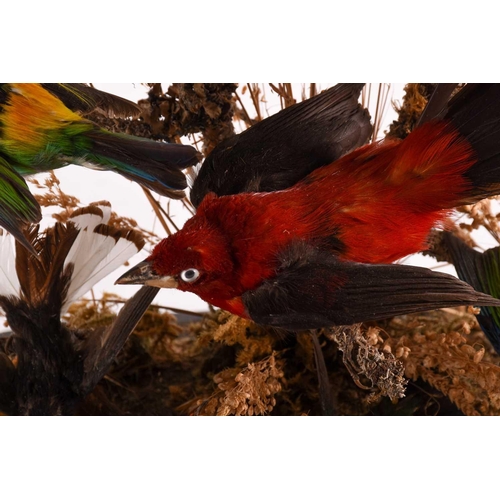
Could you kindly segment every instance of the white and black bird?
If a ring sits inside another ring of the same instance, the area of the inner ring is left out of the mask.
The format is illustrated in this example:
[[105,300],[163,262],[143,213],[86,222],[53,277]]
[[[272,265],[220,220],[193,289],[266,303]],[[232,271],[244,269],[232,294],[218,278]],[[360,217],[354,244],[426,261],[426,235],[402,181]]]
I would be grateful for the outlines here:
[[16,241],[13,236],[5,232],[0,233],[0,305],[14,334],[12,342],[17,361],[16,367],[5,354],[0,354],[0,411],[12,415],[53,415],[70,414],[76,403],[88,394],[105,374],[117,354],[155,296],[158,289],[146,287],[129,300],[111,326],[103,331],[76,331],[67,327],[60,318],[69,305],[91,289],[96,283],[123,264],[143,247],[144,243],[139,231],[118,229],[108,225],[111,209],[109,202],[100,202],[76,210],[66,223],[58,223],[40,234],[38,226],[32,226],[25,234],[37,253],[37,258]]

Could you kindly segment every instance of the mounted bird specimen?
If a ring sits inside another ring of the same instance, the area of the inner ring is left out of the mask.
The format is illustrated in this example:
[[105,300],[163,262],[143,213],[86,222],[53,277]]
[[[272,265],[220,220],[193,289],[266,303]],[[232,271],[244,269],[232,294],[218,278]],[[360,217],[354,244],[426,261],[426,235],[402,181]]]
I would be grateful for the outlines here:
[[0,305],[14,334],[12,341],[17,360],[16,367],[6,355],[0,355],[0,410],[10,415],[52,415],[69,414],[77,403],[90,392],[104,375],[125,341],[156,294],[158,290],[147,286],[129,300],[111,326],[104,331],[75,331],[66,327],[61,317],[71,303],[88,291],[94,284],[124,263],[142,248],[144,243],[140,233],[133,230],[116,229],[108,224],[111,211],[109,203],[101,202],[74,211],[67,223],[57,223],[41,234],[36,225],[28,229],[25,236],[37,255],[32,254],[9,234],[4,232],[0,235]]
[[217,146],[205,160],[190,195],[198,211],[181,230],[160,242],[146,260],[127,272],[118,282],[177,288],[195,293],[207,302],[258,323],[293,330],[351,324],[437,308],[461,305],[498,305],[497,301],[451,276],[421,268],[392,264],[396,260],[425,248],[429,229],[443,221],[452,208],[500,192],[500,85],[471,84],[457,94],[442,113],[442,105],[403,141],[385,140],[363,146],[371,130],[367,113],[357,103],[362,84],[343,84],[282,111]]
[[102,170],[111,170],[162,195],[174,198],[183,197],[187,184],[182,169],[196,164],[200,158],[195,148],[187,145],[159,142],[127,135],[108,132],[78,114],[79,111],[87,111],[97,107],[106,109],[118,116],[138,116],[141,112],[137,105],[126,100],[81,84],[0,84],[0,225],[10,232],[25,246],[32,250],[22,230],[29,223],[37,223],[41,218],[40,207],[30,192],[23,177],[65,166],[71,163]]

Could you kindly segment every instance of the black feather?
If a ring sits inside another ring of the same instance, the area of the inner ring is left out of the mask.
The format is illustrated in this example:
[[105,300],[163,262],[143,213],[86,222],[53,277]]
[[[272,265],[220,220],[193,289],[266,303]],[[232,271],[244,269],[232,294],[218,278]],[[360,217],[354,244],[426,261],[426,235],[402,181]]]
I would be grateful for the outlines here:
[[[175,190],[184,190],[187,186],[186,178],[181,170],[198,162],[200,158],[199,154],[195,148],[181,144],[159,142],[133,137],[123,134],[112,134],[96,130],[85,134],[92,142],[92,152],[97,158],[102,157],[123,163],[129,167],[117,166],[116,170],[123,176],[131,180],[151,189],[159,194],[175,198]],[[109,164],[103,167],[111,168]]]
[[16,392],[15,388],[16,382],[16,369],[9,357],[2,353],[0,353],[0,409],[2,410],[7,414],[12,414],[16,413],[17,404],[16,401]]
[[353,324],[371,320],[378,320],[409,313],[462,305],[491,305],[500,306],[500,300],[476,291],[469,285],[449,275],[418,267],[398,265],[370,265],[343,261],[328,253],[314,248],[303,242],[295,242],[281,255],[279,272],[275,278],[264,281],[257,289],[246,292],[241,296],[251,318],[258,323],[294,330]]
[[474,150],[475,162],[464,175],[469,182],[471,187],[464,198],[463,203],[470,203],[486,197],[498,194],[500,190],[500,84],[468,84],[453,97],[449,104],[449,108],[444,118],[450,121],[468,141]]
[[82,390],[86,393],[90,392],[107,372],[110,366],[133,330],[142,317],[160,289],[148,286],[144,286],[131,298],[125,304],[111,326],[106,329],[102,334],[89,336],[83,347],[85,353],[84,370],[84,374],[81,383]]
[[320,402],[323,414],[327,416],[335,415],[336,413],[332,390],[329,380],[325,361],[321,347],[315,331],[310,331],[313,345],[316,368],[318,376],[318,389]]
[[422,113],[416,126],[416,128],[431,120],[443,117],[448,108],[448,102],[453,92],[457,87],[457,83],[438,83],[432,95]]
[[0,305],[4,311],[10,326],[15,333],[13,340],[13,346],[17,356],[14,414],[25,415],[55,415],[66,414],[80,398],[78,381],[82,379],[83,369],[82,357],[73,350],[72,333],[61,322],[59,314],[52,314],[48,307],[49,303],[31,304],[18,298],[0,296]]
[[339,84],[316,96],[287,108],[261,121],[240,134],[223,141],[206,158],[194,183],[191,193],[191,200],[196,207],[208,192],[215,192],[218,196],[251,191],[273,191],[288,188],[303,178],[315,169],[330,163],[367,142],[372,132],[369,113],[359,105],[358,100],[363,84]]
[[[71,414],[76,404],[92,391],[107,371],[142,316],[159,290],[149,287],[142,287],[124,306],[111,326],[103,332],[70,330],[61,322],[60,311],[53,311],[57,308],[45,302],[34,305],[18,298],[0,296],[0,306],[4,311],[10,326],[15,333],[13,342],[18,361],[16,369],[0,356],[0,411],[13,415],[62,415]],[[56,302],[61,300],[56,296]]]

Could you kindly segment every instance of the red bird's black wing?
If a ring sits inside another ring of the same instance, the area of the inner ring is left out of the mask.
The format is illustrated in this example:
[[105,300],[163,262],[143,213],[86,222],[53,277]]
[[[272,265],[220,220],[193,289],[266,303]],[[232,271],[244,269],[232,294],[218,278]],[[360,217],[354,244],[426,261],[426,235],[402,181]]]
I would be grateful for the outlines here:
[[294,330],[328,327],[336,325],[348,325],[371,320],[378,320],[409,313],[462,305],[500,305],[500,301],[477,291],[467,284],[447,274],[435,272],[425,268],[393,264],[389,265],[369,265],[343,261],[328,253],[321,251],[302,242],[298,242],[291,245],[281,256],[280,270],[275,278],[265,281],[259,288],[244,293],[242,298],[251,319],[258,323]]
[[257,123],[247,130],[220,143],[206,158],[194,183],[191,193],[191,200],[195,206],[199,205],[207,193],[214,192],[219,196],[252,191],[262,191],[266,192],[285,189],[293,185],[317,168],[331,163],[342,156],[367,143],[372,133],[369,112],[358,103],[359,96],[364,84],[339,84],[316,96],[289,107]]

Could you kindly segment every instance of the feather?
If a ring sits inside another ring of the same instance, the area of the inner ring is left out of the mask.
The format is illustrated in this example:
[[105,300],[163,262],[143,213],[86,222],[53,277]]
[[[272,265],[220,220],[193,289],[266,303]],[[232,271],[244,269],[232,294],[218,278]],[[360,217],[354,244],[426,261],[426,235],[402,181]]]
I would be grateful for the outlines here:
[[70,84],[50,83],[45,83],[41,86],[58,98],[71,110],[87,113],[99,109],[106,112],[109,117],[132,117],[136,118],[140,116],[141,110],[138,105],[128,100],[91,87],[85,84],[77,83]]
[[0,155],[0,225],[8,231],[33,254],[33,249],[21,230],[27,226],[27,222],[36,223],[41,220],[41,211],[38,203],[30,192],[23,178],[14,171],[10,169],[8,164]]
[[70,275],[64,268],[64,260],[75,240],[78,235],[78,231],[73,224],[65,224],[57,223],[39,235],[39,226],[32,226],[25,231],[28,241],[32,244],[36,254],[32,255],[22,246],[18,243],[16,247],[16,271],[21,284],[21,299],[31,305],[45,303],[54,311],[58,311],[65,296]]
[[147,139],[119,134],[113,134],[99,130],[86,132],[85,136],[91,140],[91,147],[83,157],[86,162],[90,162],[97,168],[115,170],[123,176],[144,186],[162,195],[168,195],[171,190],[184,190],[187,186],[187,181],[181,170],[197,163],[200,157],[195,148],[186,145],[152,141]]
[[98,228],[91,233],[87,232],[83,233],[89,240],[89,245],[92,246],[94,253],[91,258],[84,262],[75,254],[74,261],[67,259],[66,266],[69,262],[74,265],[73,277],[68,290],[68,294],[65,304],[69,304],[90,290],[95,284],[129,260],[134,255],[141,250],[144,243],[138,241],[133,232],[122,233],[118,239],[112,234],[105,234],[108,230]]
[[322,408],[323,414],[327,416],[337,414],[333,398],[332,391],[324,358],[319,340],[316,332],[312,331],[310,332],[313,345],[316,368],[318,376],[318,387],[320,399],[320,403]]
[[344,325],[388,318],[399,315],[445,307],[464,305],[500,305],[500,300],[476,291],[469,285],[447,274],[435,272],[428,269],[411,266],[387,264],[383,265],[368,265],[345,261],[302,242],[296,242],[288,247],[280,256],[281,264],[279,272],[275,278],[265,281],[256,289],[245,292],[242,297],[250,318],[259,323],[294,330]]
[[417,127],[421,126],[431,120],[442,117],[447,110],[447,106],[451,95],[456,88],[458,84],[454,83],[448,84],[439,83],[436,87],[433,93],[419,119],[416,126]]
[[126,303],[111,326],[106,329],[102,335],[96,335],[89,337],[84,348],[87,354],[84,364],[84,374],[82,382],[82,387],[85,392],[90,392],[104,375],[127,339],[159,291],[159,289],[154,287],[144,286],[130,299]]
[[104,331],[72,331],[61,320],[61,315],[72,301],[76,300],[104,276],[121,265],[142,247],[144,242],[140,234],[133,230],[117,229],[105,223],[110,221],[111,208],[108,202],[99,202],[75,211],[67,223],[58,223],[39,234],[39,226],[30,226],[24,233],[36,253],[36,257],[18,242],[14,251],[13,236],[0,232],[0,304],[14,333],[13,345],[18,361],[16,368],[0,355],[0,410],[10,414],[39,415],[67,414],[71,412],[75,404],[94,388],[106,371],[156,294],[158,289],[142,288],[122,310],[114,323]]
[[74,211],[67,224],[57,223],[42,234],[38,234],[38,227],[34,226],[24,235],[35,251],[36,257],[19,245],[14,249],[14,238],[6,232],[0,232],[0,281],[0,296],[15,295],[32,304],[37,304],[48,300],[49,296],[58,297],[64,313],[70,304],[90,290],[96,283],[125,263],[145,245],[141,235],[133,230],[117,229],[106,224],[110,220],[111,208],[109,202],[98,202]]
[[498,138],[500,134],[500,84],[468,84],[450,100],[449,109],[445,116],[468,142],[474,151],[474,162],[464,175],[470,185],[461,200],[457,200],[456,205],[468,204],[490,196],[500,194],[500,142]]
[[94,202],[88,206],[77,209],[71,214],[70,219],[75,225],[79,229],[93,230],[98,224],[105,224],[109,221],[111,214],[111,206],[109,202],[105,201],[98,202]]
[[41,218],[41,211],[38,203],[31,194],[23,177],[62,167],[72,163],[100,170],[111,170],[160,194],[173,198],[182,198],[187,184],[183,169],[197,164],[201,157],[193,146],[162,142],[127,135],[108,132],[76,112],[101,107],[112,110],[116,115],[135,116],[139,108],[132,103],[81,84],[65,84],[7,83],[0,85],[0,225],[7,230],[30,251],[34,253],[24,235],[24,231],[29,223],[37,223]]
[[72,265],[72,273],[67,295],[64,301],[63,312],[67,309],[70,303],[82,296],[93,287],[96,283],[122,265],[131,257],[141,250],[144,245],[144,241],[136,231],[119,230],[105,224],[110,219],[110,205],[95,204],[75,212],[70,219],[78,227],[80,231],[65,260],[64,267]]
[[15,263],[16,256],[15,249],[15,238],[9,233],[0,229],[0,295],[5,296],[11,296],[20,297],[20,283],[17,275]]
[[195,181],[190,195],[192,203],[197,207],[209,192],[214,192],[219,196],[251,191],[273,191],[288,188],[315,169],[333,162],[342,156],[367,142],[372,132],[369,113],[357,102],[364,84],[339,84],[311,98],[287,108],[259,122],[243,132],[220,143],[206,158]]
[[[439,234],[451,257],[450,261],[454,264],[459,278],[470,284],[475,290],[489,294],[496,298],[500,298],[499,284],[500,280],[500,247],[494,247],[481,253],[468,246],[465,242],[448,232],[444,231]],[[477,317],[478,323],[495,350],[500,354],[500,307],[481,307],[480,313]]]

